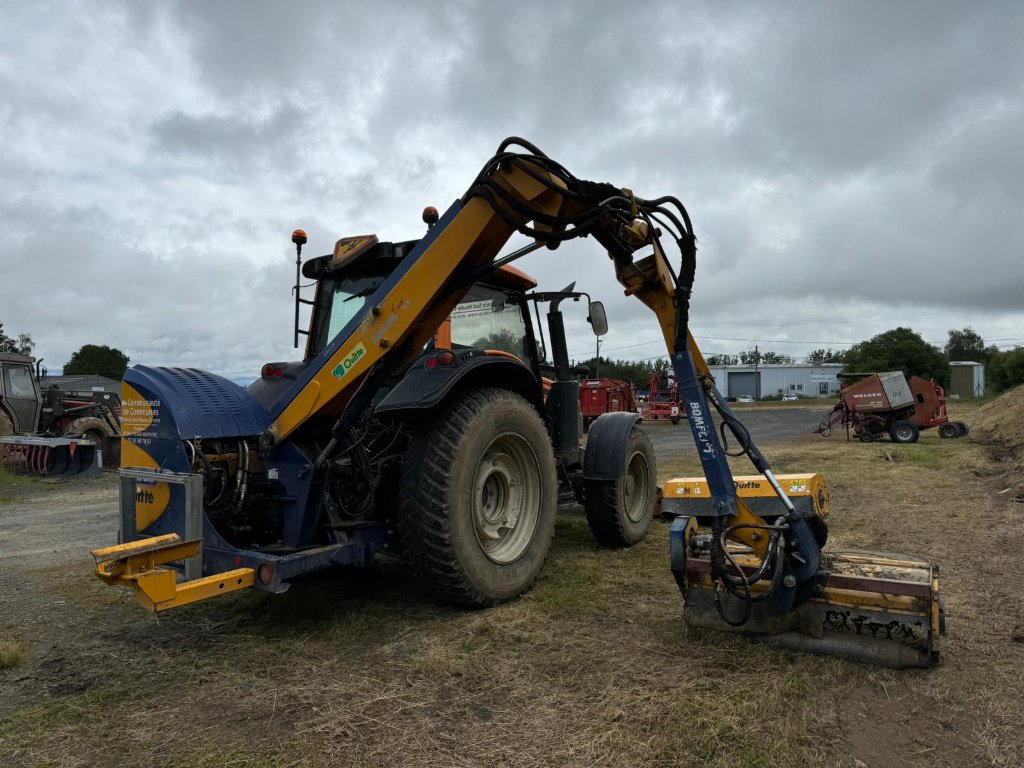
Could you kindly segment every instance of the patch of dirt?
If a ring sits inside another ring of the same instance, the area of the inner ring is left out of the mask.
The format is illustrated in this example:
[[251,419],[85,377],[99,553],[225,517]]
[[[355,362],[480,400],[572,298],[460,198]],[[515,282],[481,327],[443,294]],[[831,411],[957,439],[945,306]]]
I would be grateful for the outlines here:
[[855,688],[843,697],[843,733],[850,745],[850,755],[856,768],[901,768],[930,762],[929,758],[939,756],[944,764],[967,766],[975,764],[978,756],[964,745],[964,737],[977,728],[970,713],[958,712],[916,691],[903,679],[872,687]]
[[[762,444],[777,472],[821,470],[832,492],[831,535],[836,547],[905,551],[939,564],[950,629],[939,645],[944,662],[936,669],[896,671],[765,648],[735,636],[685,628],[682,601],[667,566],[667,526],[657,523],[648,540],[624,552],[597,547],[581,514],[560,517],[552,553],[536,588],[525,598],[489,611],[457,611],[433,602],[399,563],[388,561],[371,570],[330,572],[297,580],[285,595],[269,596],[248,591],[159,616],[144,614],[126,592],[107,588],[92,576],[88,549],[112,543],[116,534],[116,483],[40,489],[0,508],[0,634],[24,644],[27,655],[17,668],[0,671],[0,766],[88,766],[110,761],[136,765],[251,766],[352,764],[374,766],[709,766],[723,768],[1018,766],[1024,764],[1019,695],[1024,679],[1022,535],[1018,506],[992,491],[990,461],[972,436],[945,442],[926,432],[919,446],[899,446],[905,461],[884,461],[888,446],[813,439]],[[700,470],[694,455],[659,452],[660,479]],[[922,448],[937,455],[937,467],[921,462]]]

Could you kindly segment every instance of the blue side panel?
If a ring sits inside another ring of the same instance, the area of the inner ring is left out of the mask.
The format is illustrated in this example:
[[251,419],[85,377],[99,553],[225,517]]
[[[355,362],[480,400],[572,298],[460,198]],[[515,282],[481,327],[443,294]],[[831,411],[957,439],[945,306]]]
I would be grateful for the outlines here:
[[222,377],[198,369],[136,366],[126,372],[124,381],[140,391],[145,390],[161,401],[164,412],[172,416],[178,439],[257,436],[263,433],[271,423],[266,411],[245,389]]
[[401,262],[398,267],[380,286],[363,307],[311,362],[293,384],[277,401],[271,410],[271,418],[276,419],[319,371],[323,368],[340,347],[346,343],[374,306],[380,304],[384,299],[441,233],[446,228],[462,209],[461,202],[456,201]]

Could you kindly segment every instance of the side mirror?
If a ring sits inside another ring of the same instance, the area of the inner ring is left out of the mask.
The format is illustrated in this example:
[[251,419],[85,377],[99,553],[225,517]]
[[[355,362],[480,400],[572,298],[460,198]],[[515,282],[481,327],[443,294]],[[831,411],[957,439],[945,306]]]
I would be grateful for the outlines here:
[[588,321],[592,326],[594,334],[599,337],[605,335],[608,331],[607,317],[603,305],[600,301],[594,301],[589,303],[589,314]]

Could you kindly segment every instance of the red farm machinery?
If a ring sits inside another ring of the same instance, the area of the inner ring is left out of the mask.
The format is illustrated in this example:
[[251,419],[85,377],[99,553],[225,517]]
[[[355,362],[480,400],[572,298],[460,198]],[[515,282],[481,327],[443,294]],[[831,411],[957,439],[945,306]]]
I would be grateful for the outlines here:
[[678,389],[674,378],[670,376],[668,390],[663,394],[661,390],[661,379],[660,374],[656,371],[651,373],[649,384],[649,393],[647,401],[640,403],[640,414],[644,420],[670,419],[672,424],[678,424],[681,418],[685,417],[679,398]]
[[886,435],[895,443],[916,443],[922,430],[937,428],[941,438],[956,438],[967,434],[969,429],[962,421],[949,421],[944,390],[934,381],[915,376],[906,377],[899,371],[876,373],[844,373],[839,376],[843,382],[839,401],[816,431],[824,436],[829,436],[835,426],[844,427],[849,438],[851,433],[862,442],[870,442]]
[[580,407],[585,429],[589,428],[590,424],[602,414],[618,412],[637,412],[637,401],[631,384],[623,380],[608,378],[597,378],[595,379],[583,379],[580,383]]

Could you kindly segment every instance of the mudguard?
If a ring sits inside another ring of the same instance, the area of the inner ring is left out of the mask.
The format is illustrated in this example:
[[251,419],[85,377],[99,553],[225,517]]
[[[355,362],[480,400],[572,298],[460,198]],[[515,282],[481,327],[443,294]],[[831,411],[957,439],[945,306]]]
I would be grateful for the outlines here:
[[442,404],[453,391],[462,387],[498,386],[522,394],[543,414],[543,402],[540,384],[526,366],[507,357],[486,355],[479,350],[456,351],[454,363],[447,366],[437,365],[429,366],[435,357],[429,354],[415,362],[405,375],[374,409],[374,415],[398,416],[408,412],[428,411]]
[[625,463],[628,440],[633,427],[641,421],[641,416],[631,412],[616,412],[603,414],[594,421],[588,433],[584,464],[584,478],[588,480],[608,480],[613,481],[621,477],[625,470]]

